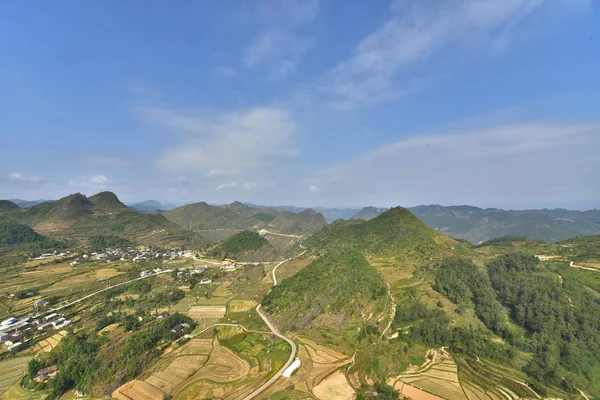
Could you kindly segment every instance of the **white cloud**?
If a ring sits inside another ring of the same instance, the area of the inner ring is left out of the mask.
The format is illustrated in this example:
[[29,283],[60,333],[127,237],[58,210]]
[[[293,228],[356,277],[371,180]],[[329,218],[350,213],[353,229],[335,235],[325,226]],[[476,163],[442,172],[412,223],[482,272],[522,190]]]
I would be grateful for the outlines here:
[[312,23],[318,14],[319,6],[318,0],[297,0],[291,1],[287,0],[275,1],[258,2],[253,18],[261,24],[262,28],[251,44],[247,46],[243,56],[243,62],[246,67],[251,68],[264,67],[270,80],[281,80],[294,71],[301,60],[314,41],[310,35],[299,33],[302,26]]
[[310,185],[309,187],[309,191],[314,192],[318,192],[319,190],[319,188],[315,185]]
[[311,39],[303,37],[299,37],[287,32],[265,32],[259,37],[246,49],[243,61],[247,67],[252,68],[262,66],[266,67],[268,71],[268,75],[271,80],[278,80],[283,78],[294,71],[304,54],[310,47],[312,43]]
[[600,147],[600,123],[563,125],[537,123],[503,126],[485,129],[416,137],[398,141],[366,153],[347,163],[336,165],[317,172],[309,179],[325,189],[322,194],[340,199],[352,198],[356,204],[414,205],[435,203],[448,204],[504,205],[519,202],[523,204],[557,204],[574,203],[600,197],[600,182],[597,178],[600,162],[597,152]]
[[327,99],[334,108],[347,109],[392,100],[413,90],[417,82],[414,68],[436,56],[451,45],[462,47],[487,49],[491,47],[498,48],[507,46],[512,32],[521,22],[540,8],[545,0],[464,0],[431,2],[402,0],[395,2],[392,8],[392,16],[384,24],[361,41],[350,58],[341,62],[327,73],[315,87],[316,92]]
[[238,187],[238,183],[236,182],[228,182],[230,183],[221,184],[217,186],[217,190],[230,189]]
[[94,187],[106,187],[110,183],[108,178],[104,175],[100,174],[93,174],[95,175],[83,176],[67,181],[70,186]]
[[277,107],[259,107],[216,115],[210,118],[157,108],[146,108],[140,109],[141,116],[148,121],[158,124],[181,134],[181,142],[167,150],[157,161],[159,167],[170,172],[189,174],[200,174],[210,177],[254,175],[259,172],[268,172],[269,167],[278,160],[297,156],[297,151],[292,148],[295,125],[286,111]]
[[175,182],[178,183],[187,183],[188,181],[188,179],[187,178],[183,176],[178,176],[180,177],[175,178]]
[[31,176],[26,176],[20,172],[13,172],[8,175],[8,179],[12,181],[19,181],[36,183],[41,181],[41,177],[33,175]]

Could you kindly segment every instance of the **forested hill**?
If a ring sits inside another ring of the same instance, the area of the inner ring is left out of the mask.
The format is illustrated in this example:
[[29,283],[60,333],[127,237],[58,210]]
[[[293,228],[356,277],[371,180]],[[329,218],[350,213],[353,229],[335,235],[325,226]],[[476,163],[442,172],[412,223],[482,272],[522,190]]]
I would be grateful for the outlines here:
[[358,250],[348,247],[332,250],[309,265],[303,270],[272,288],[262,302],[266,309],[284,330],[295,330],[316,329],[320,326],[342,326],[346,330],[356,332],[359,327],[376,323],[374,316],[383,311],[386,297],[386,286],[383,279]]
[[452,206],[448,207],[436,205],[414,207],[410,209],[416,216],[428,225],[446,234],[456,238],[465,239],[473,243],[477,243],[504,236],[524,236],[531,239],[544,241],[553,243],[571,238],[576,236],[600,234],[600,210],[580,211],[573,211],[562,209],[517,210],[485,209],[469,206]]
[[416,259],[428,259],[446,254],[451,248],[459,245],[451,239],[424,224],[407,209],[400,207],[395,207],[368,221],[359,220],[337,221],[311,236],[306,242],[309,248],[316,249],[329,249],[349,246],[367,254],[382,256],[401,256]]
[[33,229],[25,225],[7,221],[0,221],[0,249],[23,251],[37,251],[47,249],[53,249],[61,244],[57,241],[36,233]]
[[276,249],[264,238],[260,236],[257,232],[251,231],[242,231],[231,236],[207,251],[210,256],[224,258],[230,258],[239,261],[273,261],[282,259],[282,254]]

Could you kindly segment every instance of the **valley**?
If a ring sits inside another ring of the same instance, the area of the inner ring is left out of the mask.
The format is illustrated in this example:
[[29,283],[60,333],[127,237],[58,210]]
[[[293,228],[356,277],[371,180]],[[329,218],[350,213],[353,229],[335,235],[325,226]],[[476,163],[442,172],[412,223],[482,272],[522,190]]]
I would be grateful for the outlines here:
[[[238,227],[211,225],[210,229],[228,235],[213,243],[203,235],[210,230],[185,231],[176,242],[144,242],[153,235],[110,234],[74,233],[73,227],[105,222],[94,217],[105,212],[120,216],[120,202],[107,195],[87,201],[73,197],[61,201],[62,230],[46,231],[47,223],[28,214],[17,216],[11,206],[2,221],[11,229],[3,242],[0,317],[4,345],[0,352],[0,399],[98,399],[145,400],[213,398],[230,399],[388,399],[407,398],[429,400],[548,398],[578,399],[600,395],[600,362],[594,350],[600,342],[600,239],[591,235],[553,244],[515,237],[497,239],[474,247],[426,226],[408,210],[398,206],[368,220],[337,221],[317,229],[288,225],[240,224],[255,212],[237,204],[218,211],[239,213]],[[50,202],[32,215],[56,215]]]

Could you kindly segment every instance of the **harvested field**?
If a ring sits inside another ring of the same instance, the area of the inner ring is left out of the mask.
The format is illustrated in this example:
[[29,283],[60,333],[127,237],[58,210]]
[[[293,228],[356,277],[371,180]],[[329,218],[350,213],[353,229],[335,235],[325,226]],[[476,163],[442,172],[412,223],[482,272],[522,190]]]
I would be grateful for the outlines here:
[[113,392],[111,397],[121,400],[163,400],[165,393],[148,383],[140,380],[134,380],[129,382],[128,382]]
[[217,382],[231,382],[242,378],[248,375],[250,371],[250,366],[247,361],[243,360],[230,350],[217,344],[212,352],[209,359],[201,370],[193,377],[197,378],[201,375],[205,379]]
[[4,392],[26,374],[27,368],[27,364],[31,358],[29,357],[19,357],[10,359],[0,362],[0,394]]
[[406,384],[402,382],[397,382],[394,386],[402,395],[410,398],[414,400],[444,400],[444,398],[426,392],[410,385]]
[[326,378],[316,386],[313,389],[313,393],[319,400],[349,400],[355,398],[355,393],[351,386],[348,383],[344,375],[341,371],[337,371]]
[[192,306],[186,313],[190,318],[197,319],[209,318],[216,319],[222,318],[226,312],[226,307],[222,306]]
[[[300,343],[298,350],[298,357],[301,361],[302,365],[288,380],[284,381],[288,385],[292,383],[297,391],[310,391],[330,375],[337,369],[350,362],[350,358],[346,355],[317,344],[305,338],[300,338]],[[282,386],[279,390],[285,389]]]
[[247,311],[251,309],[254,309],[258,304],[257,302],[250,300],[231,300],[229,303],[228,308],[230,313],[240,312]]
[[458,378],[458,368],[448,353],[443,348],[439,350],[432,349],[427,352],[426,359],[424,363],[419,367],[413,367],[396,377],[388,380],[388,384],[398,388],[402,388],[402,394],[415,399],[420,398],[424,399],[443,398],[449,400],[467,400]]
[[62,339],[68,332],[63,330],[46,339],[39,342],[35,345],[34,350],[37,353],[47,353],[51,351]]

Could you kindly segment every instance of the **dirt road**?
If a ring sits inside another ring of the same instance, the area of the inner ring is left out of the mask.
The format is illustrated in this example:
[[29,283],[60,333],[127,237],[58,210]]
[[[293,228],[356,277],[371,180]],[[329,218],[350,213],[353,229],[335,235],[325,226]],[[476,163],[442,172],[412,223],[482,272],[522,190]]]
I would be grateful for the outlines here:
[[55,308],[49,310],[39,314],[45,314],[55,312],[62,309],[78,303],[89,298],[94,296],[98,294],[114,288],[120,286],[128,284],[132,282],[144,279],[162,274],[169,272],[173,272],[170,270],[165,270],[160,272],[147,275],[143,277],[137,278],[124,282],[110,286],[98,291],[94,292],[79,299]]

